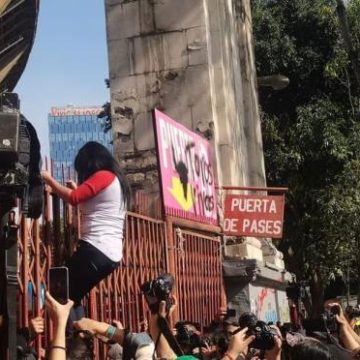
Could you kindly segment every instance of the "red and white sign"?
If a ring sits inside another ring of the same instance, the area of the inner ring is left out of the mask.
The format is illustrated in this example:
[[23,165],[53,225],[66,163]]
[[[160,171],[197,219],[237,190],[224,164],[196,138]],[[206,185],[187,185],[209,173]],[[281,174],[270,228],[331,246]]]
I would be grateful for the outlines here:
[[283,230],[284,205],[285,201],[284,195],[275,196],[257,195],[235,195],[231,194],[226,196],[225,201],[224,224],[224,231],[225,235],[264,237],[275,238],[281,238]]
[[92,116],[96,115],[97,116],[103,109],[100,107],[80,107],[70,106],[67,106],[63,107],[52,107],[51,110],[50,115],[55,116]]

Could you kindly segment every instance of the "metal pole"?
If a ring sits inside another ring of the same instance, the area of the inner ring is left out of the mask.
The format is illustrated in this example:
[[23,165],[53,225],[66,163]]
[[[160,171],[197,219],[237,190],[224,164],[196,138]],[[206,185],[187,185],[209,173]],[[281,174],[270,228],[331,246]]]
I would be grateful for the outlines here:
[[[166,226],[167,248],[168,259],[167,263],[168,267],[168,272],[175,276],[176,272],[175,255],[176,255],[175,248],[176,248],[173,234],[173,222],[171,217],[167,216],[166,215],[165,220]],[[177,307],[170,320],[170,328],[172,328],[179,316],[179,308]],[[174,293],[175,296],[177,300],[179,299],[178,294],[178,286],[175,286]]]

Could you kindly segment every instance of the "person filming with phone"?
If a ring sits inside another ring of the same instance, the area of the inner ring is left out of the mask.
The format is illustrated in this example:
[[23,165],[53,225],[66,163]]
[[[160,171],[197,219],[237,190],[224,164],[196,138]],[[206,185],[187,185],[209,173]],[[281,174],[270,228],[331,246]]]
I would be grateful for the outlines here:
[[[96,142],[88,142],[81,148],[76,156],[74,165],[78,176],[78,186],[72,182],[64,186],[54,179],[48,171],[42,171],[41,175],[45,183],[61,198],[72,205],[78,205],[80,212],[80,238],[75,252],[67,262],[69,285],[69,297],[74,303],[75,309],[79,308],[82,298],[97,284],[119,266],[122,258],[122,241],[126,214],[130,199],[130,190],[126,178],[117,162],[109,151],[102,145]],[[73,320],[83,317],[78,313]]]

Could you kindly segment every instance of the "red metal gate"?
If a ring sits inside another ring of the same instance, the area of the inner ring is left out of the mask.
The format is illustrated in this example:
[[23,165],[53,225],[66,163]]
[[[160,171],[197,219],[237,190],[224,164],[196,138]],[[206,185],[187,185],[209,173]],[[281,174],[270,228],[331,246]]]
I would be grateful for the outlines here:
[[[92,290],[85,304],[90,317],[102,321],[109,322],[114,319],[121,320],[125,326],[135,331],[143,330],[141,324],[149,315],[140,288],[141,284],[165,272],[174,273],[177,283],[176,294],[179,301],[178,318],[198,322],[203,326],[209,324],[216,314],[222,304],[223,296],[221,260],[221,243],[218,234],[204,234],[188,229],[175,227],[169,222],[134,213],[128,213],[124,242],[124,254],[121,266],[105,280]],[[65,255],[71,255],[77,236],[77,210],[62,204],[57,197],[46,193],[45,210],[43,218],[38,221],[32,221],[22,218],[19,239],[19,303],[19,313],[18,322],[20,327],[28,326],[29,320],[32,316],[43,315],[44,294],[47,284],[47,271],[53,264],[60,265]],[[46,347],[52,336],[50,324],[46,323],[46,335],[36,338],[36,350],[40,355],[40,349]],[[105,349],[95,343],[96,359],[105,358]]]
[[218,313],[221,306],[222,281],[221,246],[220,237],[216,236],[203,235],[195,232],[175,227],[174,232],[175,246],[177,250],[176,255],[176,261],[175,274],[177,281],[177,293],[179,301],[179,316],[181,320],[188,320],[198,323],[202,326],[209,325]]

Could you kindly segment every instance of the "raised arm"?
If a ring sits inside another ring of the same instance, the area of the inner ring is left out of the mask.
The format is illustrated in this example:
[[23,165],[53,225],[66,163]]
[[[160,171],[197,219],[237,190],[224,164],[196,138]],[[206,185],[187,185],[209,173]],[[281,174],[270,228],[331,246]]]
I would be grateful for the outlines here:
[[94,334],[103,336],[123,346],[125,334],[125,330],[106,323],[97,321],[89,318],[83,318],[80,320],[74,322],[74,327],[78,330],[84,330],[89,331]]
[[46,295],[46,300],[47,310],[51,319],[52,319],[54,327],[54,338],[51,345],[50,351],[49,360],[66,360],[66,349],[65,332],[67,320],[71,309],[74,303],[70,300],[68,300],[67,304],[63,305],[59,303],[47,292]]
[[41,175],[46,185],[50,186],[53,191],[61,198],[67,202],[70,202],[71,196],[71,194],[73,190],[68,187],[61,184],[54,178],[51,175],[48,171],[43,171],[42,170]]

